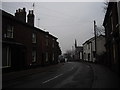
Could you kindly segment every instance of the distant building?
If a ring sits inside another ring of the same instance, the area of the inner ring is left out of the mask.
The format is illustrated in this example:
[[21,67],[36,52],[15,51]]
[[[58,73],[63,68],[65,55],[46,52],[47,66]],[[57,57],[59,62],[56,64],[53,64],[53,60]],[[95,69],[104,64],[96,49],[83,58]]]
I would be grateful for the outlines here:
[[77,41],[75,39],[75,51],[74,55],[75,53],[74,58],[76,60],[82,60],[83,58],[83,47],[81,46],[77,46]]
[[97,36],[96,40],[97,42],[96,43],[97,47],[96,45],[97,49],[97,50],[95,53],[95,38],[93,37],[88,40],[84,43],[83,44],[83,59],[86,61],[94,62],[98,61],[99,58],[96,59],[95,54],[96,53],[97,57],[100,56],[106,52],[106,50],[104,46],[105,42],[105,37],[102,35],[98,36]]
[[105,46],[107,51],[107,58],[105,62],[107,66],[111,67],[111,68],[120,73],[120,1],[118,2],[109,2],[107,10],[105,16],[104,20],[103,25],[105,28],[105,36],[106,42]]
[[12,15],[2,10],[2,66],[3,70],[9,69],[14,70],[36,66],[41,66],[49,64],[53,64],[58,63],[58,57],[61,53],[60,47],[56,37],[38,28],[34,27],[34,15],[33,10],[30,10],[27,18],[27,23],[26,20],[26,13],[25,8],[21,9],[16,10],[15,16]]

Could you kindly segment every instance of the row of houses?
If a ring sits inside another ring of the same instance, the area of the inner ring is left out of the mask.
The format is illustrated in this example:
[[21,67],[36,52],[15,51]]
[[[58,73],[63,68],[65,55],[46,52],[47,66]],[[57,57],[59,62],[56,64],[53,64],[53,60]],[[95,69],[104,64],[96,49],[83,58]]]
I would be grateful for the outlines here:
[[106,42],[105,44],[107,56],[106,62],[105,60],[106,65],[110,67],[117,72],[120,73],[120,1],[118,2],[109,2],[108,6],[104,20],[103,25],[105,28],[105,36]]
[[[105,59],[104,55],[105,55],[106,50],[104,44],[105,46],[105,36],[103,35],[99,35],[101,36],[97,36],[96,39],[96,49],[95,46],[95,37],[93,37],[88,40],[84,43],[83,44],[83,58],[85,61],[94,62],[102,62],[100,61]],[[96,58],[97,56],[97,60]]]
[[42,66],[47,65],[54,64],[58,63],[58,57],[61,53],[61,48],[60,50],[59,44],[57,40],[58,38],[52,35],[48,32],[47,32],[35,27],[34,24],[34,18],[35,16],[33,10],[29,10],[29,12],[27,16],[27,21],[26,18],[26,9],[24,8],[22,9],[20,9],[16,10],[15,16],[8,13],[2,10],[1,9],[2,15],[2,67],[4,71],[9,69],[11,70],[15,70],[27,68],[37,66]]
[[93,37],[85,42],[84,44],[83,42],[83,60],[93,62],[97,62],[105,65],[109,67],[113,70],[117,72],[118,73],[120,73],[120,2],[109,2],[107,10],[105,16],[103,23],[103,25],[105,29],[105,35],[96,36],[96,37],[97,38]]

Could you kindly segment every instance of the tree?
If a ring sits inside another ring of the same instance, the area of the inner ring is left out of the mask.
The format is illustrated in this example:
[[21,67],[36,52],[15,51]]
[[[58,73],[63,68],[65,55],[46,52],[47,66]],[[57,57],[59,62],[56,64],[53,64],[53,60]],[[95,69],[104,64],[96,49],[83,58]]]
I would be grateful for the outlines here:
[[96,34],[97,36],[101,35],[105,35],[105,30],[103,26],[98,27],[96,24]]
[[104,7],[103,8],[105,14],[106,12],[108,7],[109,1],[110,0],[106,0],[104,3]]

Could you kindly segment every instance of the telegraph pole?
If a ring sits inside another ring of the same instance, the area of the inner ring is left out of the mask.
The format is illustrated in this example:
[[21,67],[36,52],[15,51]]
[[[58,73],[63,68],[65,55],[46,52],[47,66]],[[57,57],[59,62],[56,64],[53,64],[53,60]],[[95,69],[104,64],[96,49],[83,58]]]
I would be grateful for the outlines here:
[[[117,10],[118,10],[118,28],[119,28],[119,38],[120,38],[120,1],[117,2]],[[119,60],[120,60],[120,57],[117,58],[119,59],[118,61],[119,61],[118,63],[119,63],[119,68],[120,68],[120,61]],[[120,53],[120,47],[119,47],[119,50],[118,50],[119,52],[118,53]],[[120,42],[119,42],[119,45],[120,45]],[[119,69],[120,70],[120,69]]]
[[96,36],[97,36],[96,33],[96,21],[94,19],[94,34],[95,38],[94,36],[95,40],[95,59],[97,59],[97,49]]

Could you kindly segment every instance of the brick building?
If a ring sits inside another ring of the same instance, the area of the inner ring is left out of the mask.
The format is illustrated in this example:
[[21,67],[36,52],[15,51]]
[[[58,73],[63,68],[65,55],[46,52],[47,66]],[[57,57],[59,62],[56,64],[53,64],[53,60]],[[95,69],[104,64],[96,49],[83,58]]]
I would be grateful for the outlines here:
[[105,32],[106,44],[105,44],[107,52],[107,60],[105,61],[106,65],[107,65],[117,72],[119,72],[120,74],[120,55],[119,57],[120,53],[120,2],[109,2],[108,6],[104,20],[103,25],[105,28]]
[[[28,67],[36,66],[40,66],[50,64],[54,64],[58,62],[58,57],[60,53],[61,55],[61,51],[59,45],[59,44],[56,37],[38,28],[34,27],[34,15],[33,10],[29,10],[29,14],[27,15],[27,19],[26,18],[26,12],[25,8],[21,9],[16,10],[15,16],[8,13],[2,10],[2,64],[3,70],[8,70],[8,69],[12,70],[16,70]],[[27,21],[26,23],[26,19]]]

